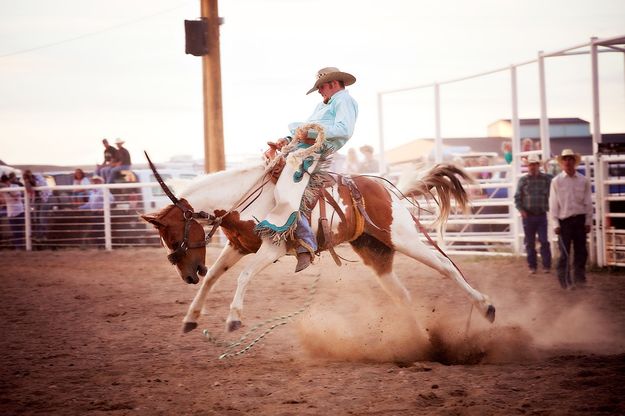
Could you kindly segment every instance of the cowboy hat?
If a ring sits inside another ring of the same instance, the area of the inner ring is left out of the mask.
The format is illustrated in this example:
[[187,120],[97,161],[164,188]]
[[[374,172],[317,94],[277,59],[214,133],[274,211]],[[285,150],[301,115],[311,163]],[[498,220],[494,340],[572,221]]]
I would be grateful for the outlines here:
[[576,153],[571,149],[563,149],[561,153],[557,158],[558,162],[562,162],[562,160],[566,157],[573,157],[575,160],[575,165],[579,164],[581,160],[581,156],[577,153]]
[[527,159],[527,163],[528,165],[536,163],[540,163],[540,159],[538,155],[534,154],[530,154]]
[[91,178],[91,181],[98,180],[102,181],[104,180],[101,176],[95,175],[94,174]]
[[359,150],[364,153],[369,153],[373,154],[374,152],[374,148],[370,145],[362,145]]
[[115,140],[115,144],[123,144],[126,142],[120,138],[118,138]]
[[316,81],[313,87],[306,93],[307,95],[317,90],[321,84],[332,81],[337,80],[343,82],[346,87],[355,83],[356,79],[353,75],[345,72],[341,72],[338,68],[334,67],[327,67],[319,70],[316,75]]

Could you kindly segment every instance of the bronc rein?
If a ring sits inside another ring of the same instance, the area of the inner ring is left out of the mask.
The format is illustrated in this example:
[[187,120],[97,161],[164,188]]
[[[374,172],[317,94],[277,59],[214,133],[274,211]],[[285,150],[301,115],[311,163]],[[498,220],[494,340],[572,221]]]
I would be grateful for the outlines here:
[[[270,168],[266,169],[264,174],[261,178],[261,184],[255,187],[256,184],[230,209],[221,215],[217,216],[203,211],[196,212],[192,209],[182,204],[165,183],[164,181],[146,152],[144,152],[150,167],[154,174],[157,181],[174,206],[181,210],[183,214],[184,222],[183,240],[167,257],[173,265],[178,264],[189,249],[205,247],[208,243],[221,224],[224,218],[232,212],[245,204],[241,212],[251,205],[260,195],[264,186],[271,180],[266,177],[271,170]],[[189,234],[191,223],[195,220],[200,220],[212,227],[202,241],[194,242],[189,242]]]

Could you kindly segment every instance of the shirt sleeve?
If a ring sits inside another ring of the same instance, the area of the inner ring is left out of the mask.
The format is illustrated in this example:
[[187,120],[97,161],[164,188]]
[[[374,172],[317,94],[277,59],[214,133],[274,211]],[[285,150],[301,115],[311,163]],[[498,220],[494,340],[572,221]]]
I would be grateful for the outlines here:
[[549,196],[549,211],[556,227],[559,227],[559,208],[556,182],[557,184],[557,178],[553,178],[551,182]]
[[[353,134],[357,117],[357,103],[347,94],[342,94],[336,97],[332,104],[333,120],[315,120],[316,116],[320,110],[318,106],[309,118],[309,122],[314,122],[323,126],[326,134],[326,146],[332,147],[335,151],[340,149],[349,139]],[[293,123],[289,125],[290,132],[294,135],[297,128],[304,123]],[[308,138],[315,139],[317,136],[317,132],[311,129],[308,133]]]

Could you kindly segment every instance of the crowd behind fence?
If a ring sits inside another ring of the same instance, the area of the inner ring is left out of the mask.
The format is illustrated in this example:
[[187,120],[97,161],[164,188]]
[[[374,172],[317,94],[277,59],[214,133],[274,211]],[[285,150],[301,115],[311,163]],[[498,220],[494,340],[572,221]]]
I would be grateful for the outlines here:
[[[156,211],[166,204],[145,206],[143,190],[148,189],[155,193],[159,186],[156,182],[78,186],[47,186],[34,188],[38,197],[28,199],[24,188],[0,189],[4,192],[19,190],[24,198],[25,214],[22,229],[17,233],[13,231],[4,212],[0,217],[0,249],[22,248],[28,250],[58,249],[72,247],[84,247],[101,248],[109,250],[122,247],[154,247],[160,245],[160,239],[155,229],[140,218],[141,213]],[[467,213],[454,212],[450,217],[443,235],[439,234],[435,228],[431,227],[431,236],[451,254],[510,255],[524,253],[523,236],[519,213],[514,206],[514,198],[517,176],[513,174],[511,165],[505,164],[464,168],[477,179],[476,184],[467,188],[472,196],[471,211]],[[103,193],[102,209],[83,209],[84,200],[77,200],[76,191],[91,191],[97,189]],[[434,221],[436,208],[431,201],[422,200],[418,202],[422,210],[409,205],[425,225]],[[594,226],[589,238],[591,261],[595,261],[598,241],[601,249],[606,230],[598,230]],[[619,185],[617,191],[609,193],[612,199],[625,200],[625,177],[608,177],[609,186]],[[594,157],[584,157],[581,168],[591,180],[595,191]],[[225,239],[219,232],[210,243],[216,245],[225,245]],[[488,178],[482,178],[477,172],[489,172]],[[555,248],[555,235],[550,235],[552,240]]]

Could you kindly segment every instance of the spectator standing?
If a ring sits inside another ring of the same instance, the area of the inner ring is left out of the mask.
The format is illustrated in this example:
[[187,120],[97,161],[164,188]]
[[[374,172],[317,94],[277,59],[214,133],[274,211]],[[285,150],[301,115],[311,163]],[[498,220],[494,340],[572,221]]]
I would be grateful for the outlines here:
[[[521,152],[530,152],[534,150],[534,144],[532,139],[530,138],[523,138],[521,142]],[[527,164],[528,156],[524,154],[521,158],[522,163]]]
[[360,168],[360,162],[355,148],[348,148],[346,157],[342,172],[344,173],[358,173]]
[[[557,159],[562,169],[561,173],[554,177],[551,183],[549,202],[549,208],[555,224],[555,232],[559,238],[560,257],[557,266],[558,278],[562,288],[571,288],[577,286],[583,287],[586,282],[585,267],[587,259],[586,234],[590,232],[593,212],[591,196],[591,185],[589,179],[577,172],[576,168],[582,157],[570,149],[563,149]],[[570,270],[571,244],[574,252],[573,277]]]
[[113,183],[114,180],[117,173],[121,171],[130,169],[131,163],[131,158],[129,153],[127,149],[122,146],[126,142],[118,137],[115,142],[115,144],[117,147],[116,151],[116,155],[113,160],[110,167],[102,169],[102,174],[104,178],[105,183]]
[[22,176],[23,177],[24,185],[26,189],[26,194],[28,197],[29,202],[31,207],[34,207],[37,201],[37,192],[33,188],[37,186],[37,183],[35,178],[31,171],[32,170],[25,170]]
[[105,137],[102,141],[104,148],[104,156],[103,163],[96,166],[95,175],[103,175],[102,169],[107,169],[111,167],[113,162],[117,156],[117,150],[112,146],[111,146]]
[[364,159],[360,164],[359,171],[361,173],[379,173],[379,165],[378,161],[373,158],[374,151],[373,147],[369,145],[365,145],[360,147],[360,151],[363,155]]
[[[25,212],[22,195],[22,191],[16,190],[17,191],[4,192],[0,193],[0,197],[2,197],[6,206],[6,211],[12,235],[12,246],[17,249],[23,246],[24,242]],[[20,186],[12,182],[9,176],[3,174],[0,178],[0,186],[7,188],[19,188]]]
[[548,235],[548,218],[550,185],[552,177],[547,174],[540,172],[540,160],[537,155],[529,155],[528,160],[528,173],[520,178],[514,197],[516,207],[522,216],[528,267],[531,274],[537,274],[537,254],[535,246],[537,234],[540,244],[540,249],[543,271],[549,273],[552,263],[552,258]]
[[512,144],[510,141],[506,141],[502,143],[501,151],[502,150],[504,160],[505,160],[506,164],[511,164],[513,160],[512,149]]

